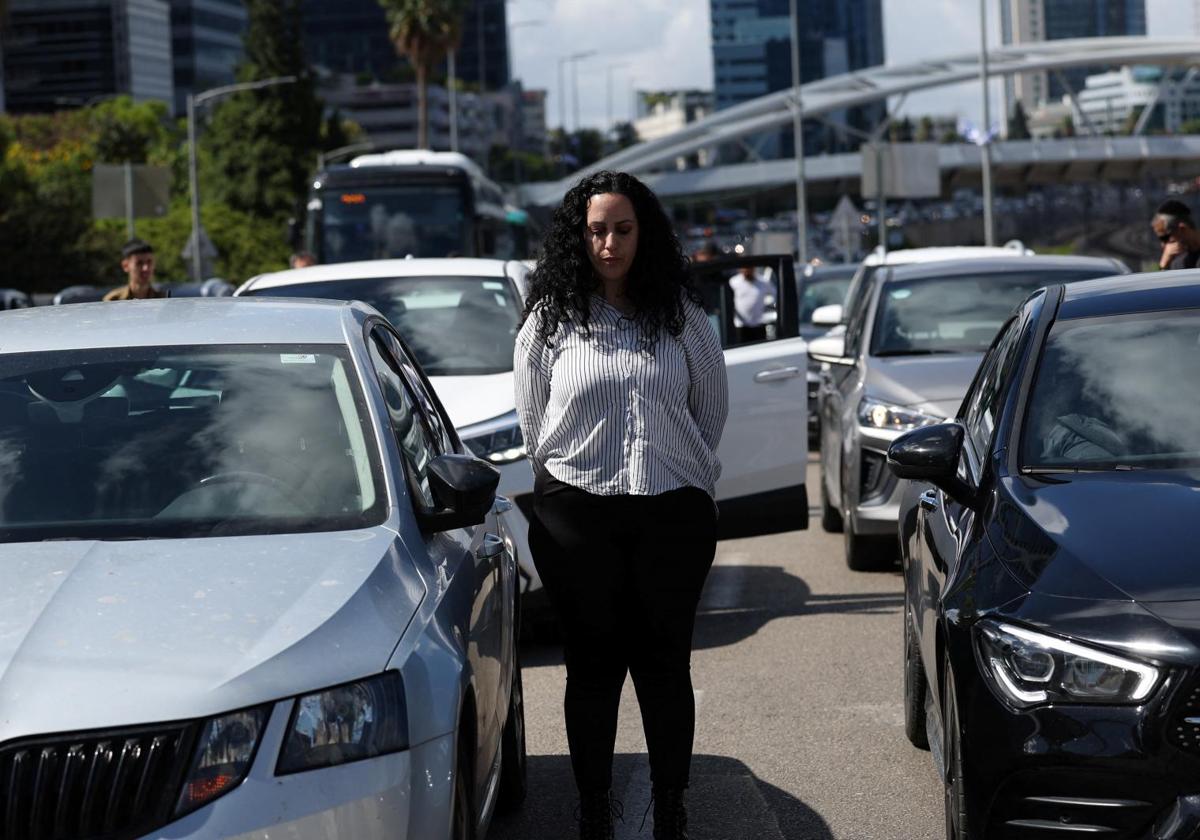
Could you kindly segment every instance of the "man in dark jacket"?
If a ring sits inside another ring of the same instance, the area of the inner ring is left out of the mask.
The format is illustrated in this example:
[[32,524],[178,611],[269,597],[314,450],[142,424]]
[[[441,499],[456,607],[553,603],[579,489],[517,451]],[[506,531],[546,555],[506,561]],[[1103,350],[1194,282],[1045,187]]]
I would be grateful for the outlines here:
[[1188,206],[1177,200],[1168,200],[1159,207],[1152,222],[1152,229],[1162,244],[1162,252],[1159,263],[1160,268],[1164,270],[1173,269],[1194,268],[1200,265],[1200,233],[1197,229]]
[[153,284],[155,269],[155,257],[153,247],[141,239],[130,239],[123,247],[121,266],[128,278],[128,284],[111,291],[103,297],[105,301],[112,301],[163,298],[167,297],[167,293],[156,288]]

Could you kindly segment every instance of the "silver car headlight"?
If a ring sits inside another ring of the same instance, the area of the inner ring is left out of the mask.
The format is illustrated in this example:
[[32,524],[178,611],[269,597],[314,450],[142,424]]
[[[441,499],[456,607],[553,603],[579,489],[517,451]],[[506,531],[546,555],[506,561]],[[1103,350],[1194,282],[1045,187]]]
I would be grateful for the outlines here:
[[902,431],[942,422],[942,418],[932,416],[907,408],[886,403],[868,398],[864,398],[859,405],[858,418],[861,424],[870,428]]
[[526,448],[518,422],[517,413],[514,411],[499,418],[462,430],[463,443],[476,456],[498,465],[511,463],[526,457]]
[[208,803],[237,786],[243,781],[250,768],[269,715],[269,705],[258,708],[235,712],[208,720],[204,724],[195,748],[191,764],[176,805],[175,816],[179,817]]
[[408,723],[405,696],[399,672],[390,671],[379,676],[335,687],[303,696],[296,700],[277,768],[277,776],[348,763],[402,750],[408,747]]
[[981,668],[990,685],[1002,700],[1019,709],[1044,703],[1133,704],[1146,700],[1158,683],[1160,672],[1155,666],[1057,637],[1010,624],[982,621],[977,625],[976,651]]

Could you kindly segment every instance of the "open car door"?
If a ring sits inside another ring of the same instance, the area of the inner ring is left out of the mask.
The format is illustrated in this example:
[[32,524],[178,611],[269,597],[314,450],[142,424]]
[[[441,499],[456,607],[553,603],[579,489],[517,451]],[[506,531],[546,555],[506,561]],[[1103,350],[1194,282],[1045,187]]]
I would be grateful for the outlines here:
[[[799,313],[793,261],[791,255],[726,257],[692,264],[693,279],[712,324],[721,336],[729,382],[730,411],[718,452],[723,472],[717,487],[722,532],[725,536],[808,528],[808,506],[805,482],[807,459],[807,427],[806,344],[799,334]],[[765,336],[746,337],[735,325],[734,296],[730,281],[746,268],[773,285],[773,299],[768,299]]]

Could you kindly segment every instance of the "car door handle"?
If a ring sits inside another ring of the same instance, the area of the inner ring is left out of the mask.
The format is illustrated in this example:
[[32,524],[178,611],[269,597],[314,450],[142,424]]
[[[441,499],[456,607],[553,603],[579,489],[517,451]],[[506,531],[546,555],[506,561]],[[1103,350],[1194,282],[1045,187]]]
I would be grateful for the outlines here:
[[937,511],[938,505],[935,490],[929,490],[922,493],[919,498],[919,504],[922,509],[929,511]]
[[791,366],[787,367],[759,371],[754,375],[753,380],[756,383],[769,383],[794,378],[805,375],[805,370],[799,367]]
[[478,560],[490,560],[499,557],[502,553],[504,549],[504,543],[502,539],[494,534],[489,533],[485,535],[483,542],[476,550],[475,555]]
[[510,512],[513,508],[513,502],[504,496],[497,495],[490,512],[498,515]]

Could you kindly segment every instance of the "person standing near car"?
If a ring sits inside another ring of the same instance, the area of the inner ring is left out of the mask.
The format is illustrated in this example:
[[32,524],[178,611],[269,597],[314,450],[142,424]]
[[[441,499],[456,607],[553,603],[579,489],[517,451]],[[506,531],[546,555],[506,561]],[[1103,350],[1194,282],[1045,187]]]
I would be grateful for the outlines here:
[[103,297],[103,301],[116,301],[166,298],[168,294],[154,286],[153,282],[155,271],[155,254],[151,245],[140,239],[135,238],[126,242],[122,249],[121,267],[128,279],[127,284],[112,290]]
[[1189,207],[1181,201],[1171,199],[1160,205],[1152,222],[1153,232],[1162,244],[1159,266],[1162,270],[1194,268],[1200,265],[1200,233],[1197,229]]
[[736,329],[737,345],[767,340],[767,331],[765,317],[767,305],[774,292],[774,284],[769,280],[759,275],[753,266],[744,266],[730,278],[729,285],[733,292],[734,314],[734,325]]
[[685,802],[695,728],[695,707],[690,675],[692,635],[700,593],[716,552],[716,507],[712,496],[721,469],[716,453],[728,410],[728,386],[721,344],[689,284],[688,261],[656,196],[636,178],[625,173],[602,172],[586,177],[567,193],[546,236],[543,257],[528,278],[530,290],[514,356],[517,409],[535,479],[534,512],[529,539],[533,560],[564,630],[566,672],[565,717],[573,770],[580,797],[581,840],[610,840],[621,805],[610,794],[620,694],[627,674],[634,678],[652,771],[655,840],[687,838]]

